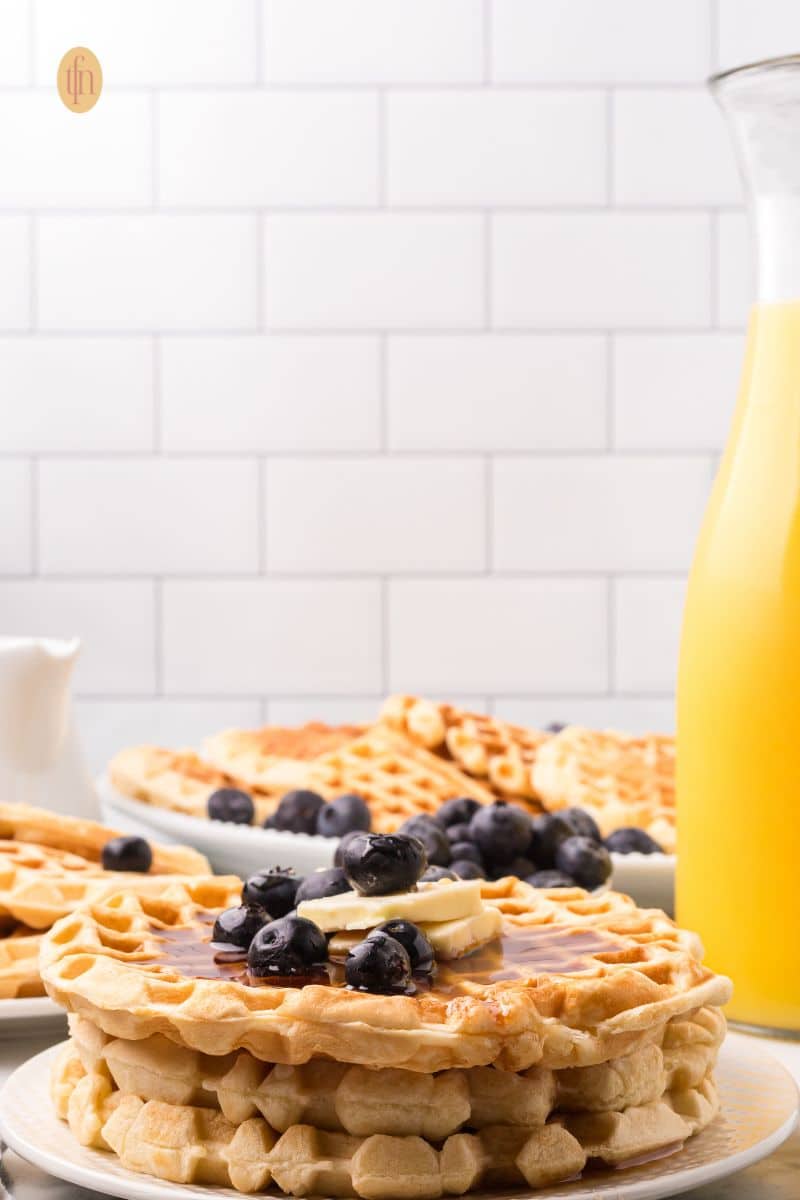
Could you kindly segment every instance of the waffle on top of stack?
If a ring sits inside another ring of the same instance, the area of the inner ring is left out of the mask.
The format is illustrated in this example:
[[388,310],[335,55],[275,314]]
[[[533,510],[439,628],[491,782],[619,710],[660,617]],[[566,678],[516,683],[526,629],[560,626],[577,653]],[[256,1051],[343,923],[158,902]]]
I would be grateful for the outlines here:
[[344,792],[357,792],[368,802],[375,831],[390,833],[415,813],[432,813],[450,796],[470,796],[483,804],[504,797],[534,812],[572,806],[587,808],[605,833],[630,824],[645,829],[668,851],[674,850],[674,738],[662,734],[640,737],[569,726],[556,736],[446,704],[400,694],[388,698],[376,722],[369,726],[328,726],[316,721],[295,729],[278,727],[225,731],[208,739],[202,756],[190,750],[175,752],[147,745],[125,749],[112,760],[109,770],[112,783],[127,796],[196,816],[205,816],[208,796],[219,787],[242,787],[252,795],[258,822],[274,811],[282,794],[295,787],[312,788],[328,799]]
[[155,897],[189,877],[211,874],[206,858],[189,847],[152,845],[153,861],[150,874],[107,871],[101,866],[102,846],[119,834],[95,822],[69,817],[25,805],[0,803],[0,999],[31,997],[44,994],[37,965],[42,932],[84,902],[96,900],[123,885]]

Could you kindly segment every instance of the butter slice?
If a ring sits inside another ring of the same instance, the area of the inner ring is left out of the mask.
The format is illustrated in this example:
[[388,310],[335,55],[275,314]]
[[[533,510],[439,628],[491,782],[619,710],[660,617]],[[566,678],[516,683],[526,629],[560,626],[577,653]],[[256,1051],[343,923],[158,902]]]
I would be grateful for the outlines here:
[[421,885],[417,891],[377,896],[364,896],[354,891],[303,902],[298,906],[297,916],[313,921],[323,932],[334,932],[369,929],[387,920],[401,918],[417,923],[450,921],[478,914],[483,910],[480,881],[476,880],[444,881]]
[[420,927],[431,942],[437,959],[443,960],[460,958],[498,937],[501,933],[503,922],[499,909],[487,907],[480,913],[466,917],[440,922],[423,922]]
[[[450,960],[463,957],[498,937],[502,930],[502,915],[497,908],[485,908],[482,912],[465,917],[441,922],[423,922],[418,926],[426,935],[431,943],[437,960]],[[345,958],[348,952],[363,939],[365,931],[335,932],[329,943],[329,954],[335,958]]]

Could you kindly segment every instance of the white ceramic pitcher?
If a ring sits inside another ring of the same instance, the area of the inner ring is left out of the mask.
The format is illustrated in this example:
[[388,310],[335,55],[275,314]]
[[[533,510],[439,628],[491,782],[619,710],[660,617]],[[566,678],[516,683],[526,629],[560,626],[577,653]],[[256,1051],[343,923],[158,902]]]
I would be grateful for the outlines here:
[[77,816],[97,817],[98,807],[94,786],[80,747],[71,706],[70,681],[80,646],[79,640],[0,637],[0,801],[22,802]]

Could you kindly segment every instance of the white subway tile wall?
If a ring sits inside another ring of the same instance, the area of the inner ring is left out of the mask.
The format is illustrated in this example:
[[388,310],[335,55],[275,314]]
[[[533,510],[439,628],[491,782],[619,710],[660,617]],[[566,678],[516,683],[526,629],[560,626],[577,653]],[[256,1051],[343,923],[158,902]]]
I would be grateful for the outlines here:
[[[751,285],[748,239],[733,151],[703,80],[712,70],[798,48],[800,10],[793,0],[353,0],[3,0],[0,20],[0,633],[81,634],[85,647],[75,682],[81,724],[95,768],[124,742],[195,743],[224,724],[368,719],[388,689],[422,690],[536,724],[568,719],[635,728],[670,727],[682,595],[694,537],[732,412]],[[101,59],[105,92],[88,115],[67,113],[53,86],[60,56],[83,43]]]

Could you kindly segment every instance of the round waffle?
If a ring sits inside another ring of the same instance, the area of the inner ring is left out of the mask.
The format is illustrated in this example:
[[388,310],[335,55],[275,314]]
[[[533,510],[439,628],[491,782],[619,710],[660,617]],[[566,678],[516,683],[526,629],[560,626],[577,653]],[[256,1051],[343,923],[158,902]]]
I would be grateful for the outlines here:
[[634,826],[645,830],[670,854],[675,848],[675,739],[667,735],[651,734],[639,737],[611,731],[600,732],[577,726],[569,726],[545,742],[538,750],[533,768],[533,786],[548,811],[574,805],[593,815],[605,837],[620,827]]
[[48,993],[68,1010],[86,1015],[105,1034],[130,1040],[161,1033],[193,1050],[220,1055],[244,1048],[263,1062],[300,1064],[320,1055],[341,1062],[428,1072],[493,1064],[517,1072],[535,1065],[555,1069],[599,1063],[636,1049],[675,1016],[728,1001],[731,983],[703,966],[698,939],[678,929],[662,912],[639,910],[629,898],[613,893],[593,897],[579,890],[537,891],[513,878],[483,885],[483,900],[499,908],[504,918],[503,938],[455,963],[441,964],[432,989],[392,996],[354,992],[334,984],[311,983],[304,987],[248,986],[239,968],[217,966],[209,943],[213,912],[235,901],[214,891],[214,881],[184,882],[180,895],[155,898],[119,892],[62,919],[44,939],[41,971]]

